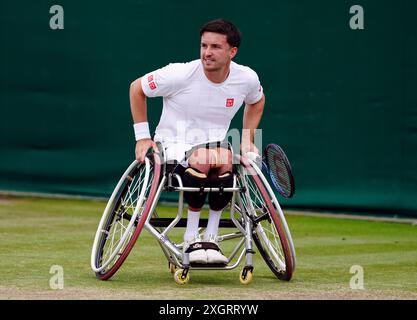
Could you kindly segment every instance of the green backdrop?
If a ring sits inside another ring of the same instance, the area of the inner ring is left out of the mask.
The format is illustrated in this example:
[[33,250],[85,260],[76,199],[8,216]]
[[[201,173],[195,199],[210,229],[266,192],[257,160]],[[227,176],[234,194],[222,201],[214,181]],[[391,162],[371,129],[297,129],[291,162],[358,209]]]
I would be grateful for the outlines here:
[[[417,2],[410,0],[370,0],[348,1],[337,0],[215,1],[160,1],[126,0],[120,2],[90,0],[22,1],[0,0],[0,190],[96,196],[109,196],[120,175],[134,157],[134,140],[128,93],[130,83],[139,76],[172,62],[183,62],[199,58],[199,27],[207,21],[221,16],[234,21],[243,33],[243,41],[235,62],[250,66],[257,71],[265,91],[267,101],[262,124],[264,142],[276,142],[284,148],[292,164],[297,184],[297,192],[293,199],[283,202],[285,206],[309,208],[417,214],[417,106],[414,92],[417,87],[417,54],[416,23]],[[50,17],[49,9],[56,3],[64,8],[64,30],[52,30],[49,25]],[[357,3],[364,8],[364,30],[352,30],[348,24],[352,16],[348,10]],[[160,118],[162,100],[157,98],[149,101],[149,120],[153,130]],[[243,107],[232,123],[232,127],[241,128]]]

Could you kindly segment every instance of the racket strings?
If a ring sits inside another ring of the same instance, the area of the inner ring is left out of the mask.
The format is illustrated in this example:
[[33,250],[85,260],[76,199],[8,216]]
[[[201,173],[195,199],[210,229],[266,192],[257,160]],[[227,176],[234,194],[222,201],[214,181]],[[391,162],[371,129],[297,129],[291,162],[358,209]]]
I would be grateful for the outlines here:
[[270,170],[276,181],[279,185],[286,193],[291,191],[291,180],[288,174],[287,168],[286,167],[284,163],[280,161],[278,162],[274,161],[270,161]]
[[286,158],[285,154],[281,153],[280,151],[273,147],[269,148],[267,146],[266,153],[266,158],[270,173],[271,176],[279,189],[281,194],[286,197],[291,197],[294,192],[294,188],[292,175],[290,166]]
[[287,172],[286,166],[282,163],[274,163],[271,168],[271,172],[273,173],[275,177],[278,182],[286,185],[290,184],[290,179]]

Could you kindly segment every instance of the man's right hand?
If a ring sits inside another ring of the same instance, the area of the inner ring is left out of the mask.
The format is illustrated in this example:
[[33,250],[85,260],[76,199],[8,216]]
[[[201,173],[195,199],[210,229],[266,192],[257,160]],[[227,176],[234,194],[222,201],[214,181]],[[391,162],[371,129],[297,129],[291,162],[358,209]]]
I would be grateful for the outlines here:
[[151,139],[142,139],[137,141],[135,151],[136,160],[141,163],[143,163],[147,152],[151,147],[153,148],[154,152],[159,153],[158,148],[155,142]]

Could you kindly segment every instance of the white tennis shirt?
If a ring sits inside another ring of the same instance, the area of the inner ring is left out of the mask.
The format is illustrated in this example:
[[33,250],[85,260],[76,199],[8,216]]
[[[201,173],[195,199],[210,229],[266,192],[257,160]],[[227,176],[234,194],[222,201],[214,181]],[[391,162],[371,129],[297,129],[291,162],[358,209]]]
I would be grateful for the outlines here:
[[186,63],[173,63],[145,75],[141,78],[142,89],[147,97],[163,97],[163,108],[161,118],[156,130],[154,140],[162,142],[166,148],[167,160],[174,160],[181,161],[184,157],[186,151],[199,144],[225,140],[231,121],[243,103],[253,104],[259,101],[263,95],[263,90],[256,73],[248,67],[231,62],[229,75],[223,83],[213,83],[206,76],[200,59]]

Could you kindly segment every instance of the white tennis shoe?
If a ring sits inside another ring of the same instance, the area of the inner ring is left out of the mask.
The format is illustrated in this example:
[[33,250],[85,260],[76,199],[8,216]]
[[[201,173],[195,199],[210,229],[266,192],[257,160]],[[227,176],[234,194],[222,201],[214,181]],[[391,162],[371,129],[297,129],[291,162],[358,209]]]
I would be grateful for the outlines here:
[[184,252],[188,251],[189,253],[189,263],[207,264],[207,257],[206,250],[204,250],[202,245],[201,243],[201,239],[199,234],[198,234],[190,241],[185,241],[184,244]]
[[207,249],[206,252],[207,259],[207,263],[212,264],[226,264],[228,263],[228,259],[223,255],[219,247],[218,246],[217,240],[217,236],[213,235],[214,234],[209,234],[209,235],[205,237],[204,242],[209,242],[215,245],[218,249]]

